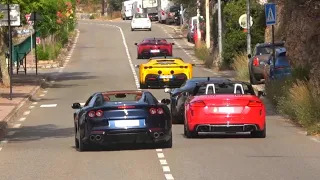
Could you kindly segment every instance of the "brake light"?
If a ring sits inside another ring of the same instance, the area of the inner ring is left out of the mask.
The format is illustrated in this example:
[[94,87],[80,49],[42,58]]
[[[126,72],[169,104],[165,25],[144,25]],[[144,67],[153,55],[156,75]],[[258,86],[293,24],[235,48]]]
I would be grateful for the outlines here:
[[191,103],[191,106],[194,107],[204,107],[207,105],[202,101],[195,101]]
[[95,111],[90,111],[88,114],[88,116],[92,118],[95,117],[96,114]]
[[157,111],[158,114],[163,114],[164,112],[162,108],[158,108]]
[[259,66],[259,60],[256,56],[253,61],[253,65],[255,66]]
[[249,101],[248,105],[246,106],[251,107],[261,107],[262,106],[262,102],[258,101],[251,101],[253,100]]
[[151,108],[149,111],[151,115],[152,114],[153,115],[157,113],[157,110],[155,108]]
[[118,106],[118,109],[128,109],[135,108],[135,106]]
[[162,9],[161,14],[164,15],[165,15],[165,13]]
[[137,8],[137,12],[140,12],[139,9],[140,8]]
[[102,117],[103,115],[103,111],[101,110],[97,110],[99,111],[96,111],[95,115],[98,117]]

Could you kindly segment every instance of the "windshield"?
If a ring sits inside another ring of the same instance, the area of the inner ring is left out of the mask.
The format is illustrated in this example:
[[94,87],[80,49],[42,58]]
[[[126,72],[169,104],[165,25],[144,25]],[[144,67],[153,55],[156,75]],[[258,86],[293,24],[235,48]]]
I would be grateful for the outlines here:
[[[214,83],[215,91],[215,93],[214,93],[213,88],[209,88],[208,90],[208,94],[229,94],[234,94],[235,83]],[[202,95],[206,95],[206,90],[207,84],[202,84],[204,85],[197,86],[194,90],[193,95],[196,96]],[[255,95],[255,93],[252,87],[251,87],[246,84],[242,84],[243,90],[244,90],[244,94],[249,95]],[[242,88],[238,86],[236,90],[237,95],[238,94],[242,94],[241,89]]]
[[157,1],[158,0],[144,0],[142,1],[143,7],[144,8],[148,8],[157,7],[158,6]]
[[[264,47],[258,47],[257,50],[257,55],[259,55],[272,54],[273,50],[272,46],[268,46]],[[277,45],[274,47],[279,48],[283,48],[283,46],[281,45]]]
[[136,13],[135,16],[135,18],[148,18],[147,14],[145,13]]
[[142,95],[142,93],[124,93],[120,92],[116,94],[112,93],[108,94],[110,93],[104,93],[102,94],[104,98],[104,101],[111,102],[115,102],[132,101],[139,101],[141,99]]

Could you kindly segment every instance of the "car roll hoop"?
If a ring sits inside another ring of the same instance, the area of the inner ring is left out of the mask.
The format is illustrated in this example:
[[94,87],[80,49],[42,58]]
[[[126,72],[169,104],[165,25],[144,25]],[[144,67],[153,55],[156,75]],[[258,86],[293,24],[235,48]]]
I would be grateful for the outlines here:
[[[213,84],[207,84],[205,94],[208,95],[209,93],[210,88],[212,88],[213,95],[214,94],[216,94],[215,89],[215,85]],[[211,92],[210,94],[212,94]]]
[[243,85],[238,83],[234,84],[234,94],[238,94],[240,93],[237,93],[238,87],[240,88],[241,92],[241,94],[245,94],[244,91]]

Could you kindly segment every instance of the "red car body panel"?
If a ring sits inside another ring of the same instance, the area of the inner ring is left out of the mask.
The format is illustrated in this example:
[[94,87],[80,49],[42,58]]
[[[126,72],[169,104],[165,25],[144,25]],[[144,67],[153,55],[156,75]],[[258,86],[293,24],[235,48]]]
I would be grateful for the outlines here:
[[145,39],[141,42],[137,44],[137,50],[138,56],[144,56],[148,57],[153,56],[161,56],[165,55],[168,56],[172,56],[172,47],[174,44],[175,43],[170,43],[165,40],[166,39],[152,38],[147,38],[149,39]]
[[192,96],[186,101],[185,108],[185,123],[191,132],[199,125],[244,125],[256,125],[259,131],[264,130],[265,126],[266,113],[265,106],[261,100],[257,96],[251,95],[245,95],[223,94],[218,94],[214,95],[210,95]]

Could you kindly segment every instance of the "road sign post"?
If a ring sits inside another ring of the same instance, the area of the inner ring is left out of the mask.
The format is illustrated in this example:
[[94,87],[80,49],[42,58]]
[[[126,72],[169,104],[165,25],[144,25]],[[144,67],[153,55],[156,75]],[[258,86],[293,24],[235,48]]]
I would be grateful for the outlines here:
[[[33,22],[34,26],[34,29],[33,27],[35,34],[36,38],[37,37],[36,26],[36,22],[42,19],[42,17],[39,13],[35,12],[33,12],[33,14],[32,12],[29,20]],[[37,50],[37,43],[36,41],[32,42],[34,43],[35,51],[35,57],[36,71],[36,75],[38,75],[38,65]]]
[[273,65],[275,65],[275,47],[274,42],[275,40],[274,33],[275,35],[274,30],[274,26],[276,23],[276,4],[274,3],[268,3],[266,4],[265,5],[265,11],[266,25],[269,26],[271,25],[272,27],[272,39],[273,55]]

